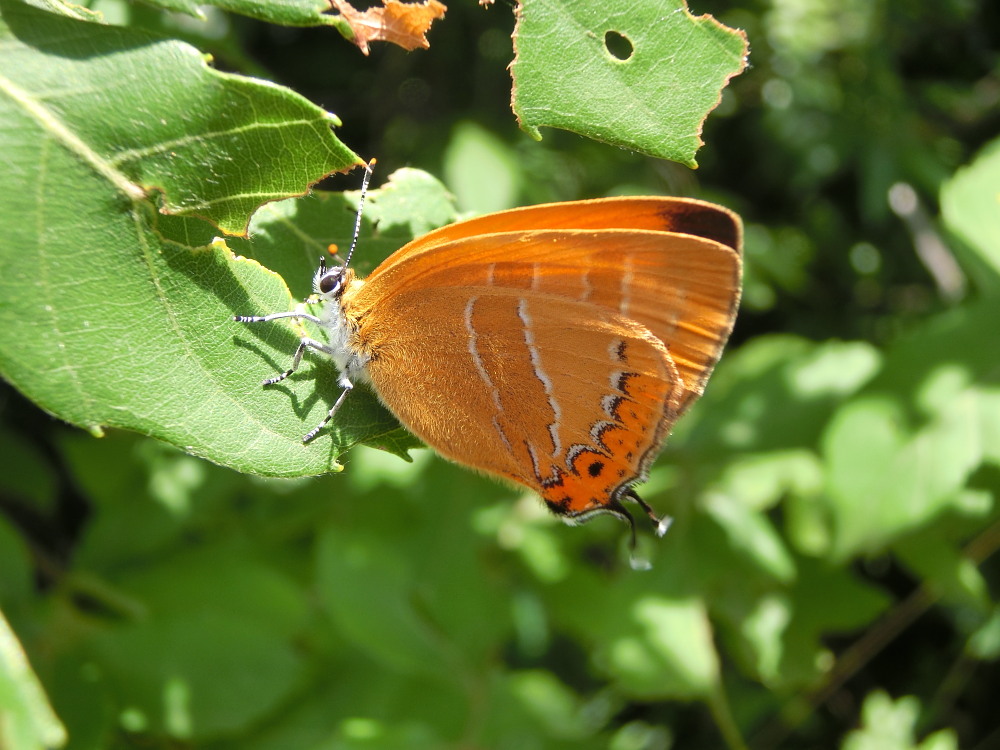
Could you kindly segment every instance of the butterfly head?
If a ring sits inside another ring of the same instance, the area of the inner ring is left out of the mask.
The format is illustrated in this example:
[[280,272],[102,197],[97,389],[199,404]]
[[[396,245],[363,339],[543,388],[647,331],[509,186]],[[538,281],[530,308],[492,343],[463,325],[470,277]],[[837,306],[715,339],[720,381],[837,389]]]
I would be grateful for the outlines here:
[[313,279],[313,290],[323,301],[332,301],[340,298],[350,281],[354,276],[354,272],[344,264],[329,268],[326,264],[326,259],[321,257],[319,265]]
[[357,246],[361,227],[361,220],[364,203],[375,160],[373,158],[365,167],[365,172],[361,188],[352,241],[347,255],[342,264],[331,269],[327,267],[325,257],[321,256],[319,266],[314,276],[313,283],[314,292],[323,301],[330,301],[339,300],[350,283],[355,277],[354,271],[347,268]]

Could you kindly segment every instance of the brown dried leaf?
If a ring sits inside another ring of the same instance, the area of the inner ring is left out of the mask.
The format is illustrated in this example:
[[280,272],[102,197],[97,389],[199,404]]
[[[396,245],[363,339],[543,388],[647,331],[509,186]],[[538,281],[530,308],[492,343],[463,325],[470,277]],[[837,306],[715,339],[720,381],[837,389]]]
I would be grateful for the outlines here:
[[416,3],[405,3],[398,0],[383,0],[383,6],[370,8],[364,11],[358,11],[345,0],[329,0],[332,8],[337,11],[349,25],[354,36],[354,42],[364,54],[368,55],[368,43],[374,41],[384,41],[396,44],[407,50],[429,47],[426,34],[434,20],[444,17],[446,6],[438,0],[426,0]]

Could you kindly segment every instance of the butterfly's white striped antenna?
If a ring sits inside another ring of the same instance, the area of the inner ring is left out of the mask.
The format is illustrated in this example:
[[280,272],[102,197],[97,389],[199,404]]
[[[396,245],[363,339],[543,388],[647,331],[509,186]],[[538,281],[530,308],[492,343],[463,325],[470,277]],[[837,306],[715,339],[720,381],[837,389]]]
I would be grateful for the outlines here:
[[365,165],[365,172],[362,183],[352,242],[347,255],[343,264],[344,268],[348,266],[359,239],[363,209],[368,188],[373,171],[373,167],[376,163],[376,159],[372,158],[370,162]]

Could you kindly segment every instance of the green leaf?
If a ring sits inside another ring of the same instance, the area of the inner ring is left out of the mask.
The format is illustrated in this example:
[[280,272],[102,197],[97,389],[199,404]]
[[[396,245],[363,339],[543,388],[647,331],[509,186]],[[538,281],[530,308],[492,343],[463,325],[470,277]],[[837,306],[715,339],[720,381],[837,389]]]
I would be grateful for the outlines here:
[[782,659],[784,652],[783,638],[786,633],[792,614],[791,602],[787,596],[773,594],[761,598],[756,605],[740,624],[740,633],[748,645],[753,668],[765,684],[774,685],[780,682],[784,673]]
[[975,394],[970,393],[958,403],[951,414],[917,431],[912,430],[904,414],[890,401],[874,397],[851,402],[835,417],[828,431],[825,451],[829,465],[828,490],[836,533],[834,553],[842,559],[863,551],[876,551],[903,532],[919,527],[951,505],[970,473],[981,462],[980,436],[968,429],[982,405]]
[[0,611],[0,747],[16,750],[40,750],[63,746],[66,741],[66,731],[52,710],[16,636]]
[[659,596],[649,596],[635,600],[631,612],[639,631],[634,634],[624,634],[614,639],[607,653],[611,668],[633,691],[642,695],[662,697],[707,698],[715,691],[719,680],[719,662],[713,643],[712,630],[703,602],[695,599],[671,599]]
[[780,674],[776,676],[775,683],[790,686],[815,685],[817,680],[830,665],[830,649],[824,641],[831,633],[848,634],[868,625],[891,605],[890,597],[877,587],[856,577],[851,571],[824,561],[804,557],[797,560],[798,575],[787,596],[792,617],[782,635]]
[[[4,151],[23,169],[11,176],[32,192],[55,188],[43,167],[58,172],[64,161],[75,161],[88,168],[105,201],[140,200],[155,191],[161,193],[160,209],[165,213],[203,217],[230,234],[243,234],[251,213],[264,202],[305,192],[311,182],[359,163],[359,159],[330,133],[339,120],[285,88],[212,70],[195,47],[138,31],[61,18],[9,0],[4,0],[3,77],[0,82],[6,116],[21,129],[15,142],[8,133]],[[157,95],[150,98],[147,80],[157,80]]]
[[194,740],[246,729],[290,697],[291,691],[304,676],[305,664],[292,645],[275,638],[273,630],[238,613],[226,613],[215,611],[166,616],[112,628],[92,640],[97,665],[110,676],[111,686],[120,686],[119,705],[130,707],[125,728],[166,734],[174,738]]
[[455,199],[438,179],[422,170],[403,168],[389,175],[385,184],[380,188],[370,192],[371,201],[365,215],[378,226],[380,236],[398,238],[405,242],[446,224],[456,221],[459,217]]
[[443,167],[445,180],[457,197],[457,202],[463,210],[481,214],[504,210],[513,207],[524,182],[524,170],[510,148],[490,131],[472,122],[460,122],[453,129],[444,157]]
[[684,592],[697,590],[687,575],[682,581],[677,575],[678,570],[692,570],[684,551],[670,548],[655,563],[652,571],[639,573],[632,571],[624,572],[611,579],[599,577],[584,564],[578,564],[567,579],[549,592],[548,598],[554,629],[566,631],[586,645],[597,667],[608,673],[629,693],[647,698],[708,699],[719,686],[719,664],[705,602],[697,596]]
[[1000,607],[994,606],[989,615],[975,631],[970,635],[966,648],[971,657],[984,661],[996,661],[1000,656]]
[[204,18],[201,6],[210,6],[275,24],[294,26],[318,26],[323,25],[342,26],[342,21],[338,16],[324,14],[331,9],[328,0],[282,0],[282,2],[269,2],[261,0],[213,0],[209,2],[197,2],[193,0],[143,0],[149,5],[167,10],[184,13],[199,18]]
[[595,719],[604,717],[595,716],[594,706],[582,706],[579,698],[550,672],[542,670],[531,670],[510,674],[508,688],[521,701],[524,711],[530,713],[540,725],[545,726],[551,736],[580,740],[585,739],[593,730],[591,725]]
[[36,512],[49,512],[54,509],[56,497],[56,481],[51,467],[35,446],[17,438],[15,433],[0,429],[0,494],[31,508]]
[[514,80],[513,108],[523,129],[537,139],[541,125],[565,129],[608,143],[696,167],[695,153],[702,143],[700,136],[704,120],[720,101],[722,87],[745,68],[748,49],[745,33],[723,26],[710,16],[691,16],[684,0],[638,3],[621,0],[523,0],[518,10],[518,22],[514,33],[516,56],[511,70]]
[[[361,451],[352,457],[352,477],[325,477],[323,487],[364,484],[370,486],[350,500],[331,494],[330,501],[344,517],[326,525],[318,536],[317,593],[340,634],[337,639],[353,643],[355,653],[367,655],[393,672],[418,676],[453,674],[454,670],[478,669],[494,659],[496,643],[509,637],[511,626],[506,590],[491,575],[486,549],[492,548],[470,527],[477,499],[494,499],[508,494],[493,482],[435,459],[423,461],[425,470],[417,476],[411,471],[406,484],[372,483],[363,476],[379,471],[378,465],[396,461],[375,451]],[[418,501],[417,485],[438,500],[429,505]],[[455,560],[465,560],[469,563],[456,568]]]
[[[880,352],[865,343],[832,341],[818,344],[790,335],[758,336],[737,350],[726,352],[700,403],[707,416],[695,421],[689,416],[679,422],[675,435],[684,437],[686,445],[696,445],[713,454],[718,452],[720,445],[743,452],[755,452],[795,450],[814,445],[824,424],[836,406],[871,379],[880,364]],[[690,428],[690,436],[683,434]]]
[[912,696],[904,696],[895,701],[883,691],[873,691],[865,700],[862,710],[863,727],[848,734],[842,745],[843,750],[958,750],[957,738],[952,730],[941,730],[926,738],[924,742],[918,743],[915,736],[920,713],[920,702]]
[[[318,558],[320,595],[333,620],[345,636],[384,665],[404,673],[446,674],[447,670],[448,643],[435,632],[434,625],[413,599],[413,575],[404,556],[389,545],[359,538],[356,533],[351,537],[330,528],[320,541]],[[370,596],[373,591],[379,591],[378,597]]]
[[997,387],[995,350],[982,344],[984,331],[992,330],[998,315],[996,300],[990,298],[943,313],[903,338],[888,352],[880,372],[862,395],[844,404],[826,427],[822,447],[827,465],[827,494],[834,535],[834,554],[840,557],[881,549],[902,534],[912,532],[946,512],[967,513],[969,499],[966,487],[970,477],[983,462],[1000,463],[1000,391]]
[[822,468],[814,455],[805,450],[789,450],[743,456],[731,462],[725,469],[720,479],[719,494],[740,498],[740,503],[749,509],[764,510],[771,508],[788,492],[811,493],[821,488]]
[[985,616],[991,605],[988,583],[974,561],[969,559],[966,553],[943,534],[940,528],[931,525],[922,532],[907,538],[894,545],[893,550],[901,562],[917,573],[924,585],[934,593],[965,607],[978,609]]
[[975,282],[983,291],[995,296],[1000,292],[1000,138],[986,145],[971,164],[959,170],[941,189],[941,202],[943,218],[951,231],[965,243],[968,251],[964,254]]
[[[0,143],[8,166],[0,172],[0,229],[6,239],[0,252],[0,373],[53,415],[98,433],[105,424],[153,435],[217,462],[260,473],[287,474],[319,473],[336,466],[328,441],[307,449],[300,444],[303,417],[317,421],[335,391],[332,374],[321,396],[304,396],[291,407],[259,389],[261,350],[244,327],[231,322],[232,315],[268,308],[288,309],[292,301],[280,280],[255,264],[235,259],[220,246],[205,246],[215,231],[203,221],[156,214],[146,195],[159,194],[160,211],[204,216],[229,233],[243,231],[253,210],[263,202],[306,191],[310,183],[358,161],[330,132],[335,119],[290,91],[268,84],[212,71],[194,48],[144,33],[52,15],[8,0],[0,0],[5,25],[0,27],[0,117],[4,122]],[[382,431],[398,429],[393,420],[358,409],[344,416],[347,421],[392,423]],[[294,345],[290,332],[271,331],[280,341],[282,365]],[[149,96],[148,79],[157,80],[157,96]],[[250,439],[238,428],[256,424]]]
[[785,582],[790,581],[795,575],[794,564],[784,543],[765,514],[756,512],[745,502],[733,495],[711,493],[705,502],[705,510],[719,525],[726,533],[730,545],[736,550],[742,553],[776,579]]
[[197,616],[203,613],[220,613],[248,621],[269,632],[275,638],[291,638],[301,629],[305,618],[305,605],[298,588],[275,567],[269,567],[262,554],[249,548],[249,544],[230,543],[207,546],[158,559],[154,564],[118,575],[114,583],[117,590],[142,602],[147,616],[152,618]]

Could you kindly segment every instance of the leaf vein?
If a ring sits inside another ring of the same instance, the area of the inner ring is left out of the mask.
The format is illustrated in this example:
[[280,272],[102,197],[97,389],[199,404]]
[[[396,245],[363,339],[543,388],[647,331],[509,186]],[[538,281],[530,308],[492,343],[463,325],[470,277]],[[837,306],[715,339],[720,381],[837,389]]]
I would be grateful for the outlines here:
[[321,118],[311,119],[288,120],[283,122],[267,123],[256,122],[237,127],[214,131],[207,131],[161,142],[149,147],[129,149],[118,152],[109,162],[117,167],[126,163],[161,154],[169,150],[215,139],[248,133],[260,130],[270,130],[283,131],[289,127],[301,125],[312,126],[322,122]]
[[78,136],[74,133],[50,110],[37,99],[4,76],[0,76],[0,90],[4,93],[58,142],[69,151],[79,157],[130,199],[134,201],[145,199],[145,192],[125,175],[116,169],[114,165],[94,150]]

